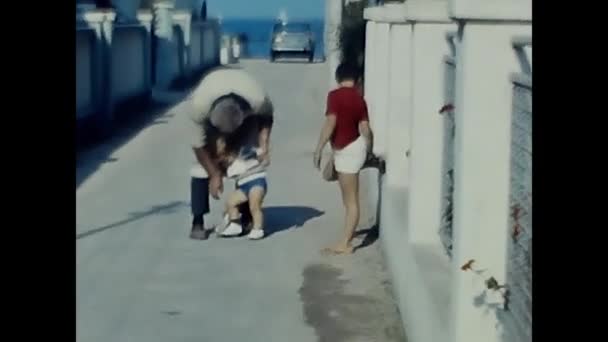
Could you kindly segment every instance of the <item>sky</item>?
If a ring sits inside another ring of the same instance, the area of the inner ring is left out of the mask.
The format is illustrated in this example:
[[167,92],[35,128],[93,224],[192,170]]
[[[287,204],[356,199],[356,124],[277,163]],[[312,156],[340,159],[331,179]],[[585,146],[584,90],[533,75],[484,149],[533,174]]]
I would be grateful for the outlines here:
[[301,18],[305,19],[318,18],[323,18],[325,10],[325,0],[207,0],[208,12],[211,16],[217,16],[221,14],[224,19],[235,18],[276,18],[280,10],[284,9],[287,13],[289,19],[296,19]]

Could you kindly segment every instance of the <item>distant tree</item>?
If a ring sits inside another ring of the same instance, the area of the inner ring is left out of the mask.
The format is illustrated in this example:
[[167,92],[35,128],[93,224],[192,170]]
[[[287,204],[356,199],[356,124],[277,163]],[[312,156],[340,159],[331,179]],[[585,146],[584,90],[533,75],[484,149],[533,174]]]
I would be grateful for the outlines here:
[[207,18],[207,4],[206,0],[203,2],[200,15],[202,20],[206,20]]
[[362,67],[364,66],[366,25],[363,16],[363,12],[364,10],[372,0],[363,0],[355,2],[353,1],[347,3],[343,9],[342,22],[339,31],[339,42],[338,42],[341,53],[341,60],[356,64]]
[[114,7],[111,0],[95,0],[96,7],[100,9],[109,9],[114,8]]

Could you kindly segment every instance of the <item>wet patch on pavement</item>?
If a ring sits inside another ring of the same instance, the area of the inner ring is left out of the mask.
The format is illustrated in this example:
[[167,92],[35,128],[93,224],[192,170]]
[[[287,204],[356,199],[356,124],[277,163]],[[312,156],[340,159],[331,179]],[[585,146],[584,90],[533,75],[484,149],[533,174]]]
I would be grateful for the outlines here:
[[[315,329],[319,342],[334,342],[379,341],[390,342],[405,341],[399,327],[392,324],[386,325],[386,303],[371,296],[345,293],[345,287],[349,281],[341,278],[343,271],[336,267],[325,264],[314,264],[306,267],[303,272],[303,283],[299,291],[300,298],[303,305],[304,316],[307,324]],[[392,318],[387,321],[394,321]]]

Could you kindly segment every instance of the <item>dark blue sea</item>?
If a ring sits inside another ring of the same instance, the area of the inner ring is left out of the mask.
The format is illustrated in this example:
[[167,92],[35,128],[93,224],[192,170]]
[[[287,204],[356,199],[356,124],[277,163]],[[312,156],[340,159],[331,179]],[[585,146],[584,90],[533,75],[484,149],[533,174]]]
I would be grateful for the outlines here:
[[[277,21],[274,19],[230,19],[224,18],[221,25],[223,32],[236,35],[242,34],[246,35],[247,39],[246,47],[243,45],[242,58],[268,58],[270,49],[271,33],[273,26]],[[315,58],[321,58],[324,54],[323,37],[324,23],[324,19],[309,19],[307,20],[297,20],[297,22],[305,22],[310,24],[312,28],[315,41]]]

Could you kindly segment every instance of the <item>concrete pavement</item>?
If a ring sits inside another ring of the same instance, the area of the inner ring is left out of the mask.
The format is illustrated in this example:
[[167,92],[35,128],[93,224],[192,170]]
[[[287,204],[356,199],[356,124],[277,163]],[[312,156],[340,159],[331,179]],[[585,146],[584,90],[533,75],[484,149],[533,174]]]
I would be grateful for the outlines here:
[[[323,117],[327,87],[327,66],[323,64],[270,64],[264,61],[243,61],[243,65],[266,86],[275,104],[276,118],[272,136],[272,164],[269,173],[269,191],[265,204],[266,222],[272,234],[264,240],[231,239],[189,240],[189,170],[194,160],[185,133],[186,116],[179,105],[173,106],[115,150],[105,155],[108,143],[85,152],[80,156],[77,171],[91,173],[77,186],[77,341],[82,342],[256,341],[299,342],[404,341],[403,333],[379,247],[371,233],[364,241],[372,243],[350,257],[324,257],[318,252],[323,246],[335,240],[341,232],[343,210],[337,185],[324,183],[318,173],[313,170],[311,155]],[[218,221],[223,202],[213,201],[209,221]],[[361,221],[361,230],[367,229],[374,220],[365,212]],[[232,189],[232,184],[225,184],[227,190]],[[367,237],[363,233],[357,243]]]

